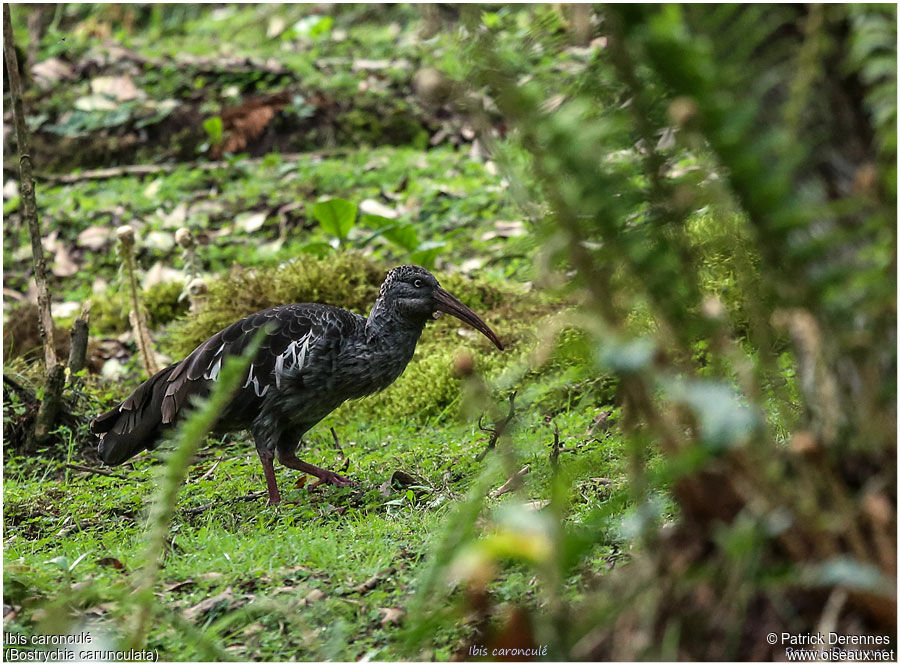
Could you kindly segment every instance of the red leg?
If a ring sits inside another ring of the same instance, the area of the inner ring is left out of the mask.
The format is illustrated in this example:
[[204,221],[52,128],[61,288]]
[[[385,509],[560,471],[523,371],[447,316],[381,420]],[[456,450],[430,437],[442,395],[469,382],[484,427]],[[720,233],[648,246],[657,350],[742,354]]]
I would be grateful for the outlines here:
[[308,487],[311,489],[321,484],[326,483],[338,486],[345,486],[353,484],[350,479],[328,470],[305,462],[299,459],[293,453],[286,453],[279,451],[278,456],[279,461],[285,466],[289,468],[301,471],[320,479]]
[[258,453],[262,464],[266,481],[269,497],[267,505],[276,505],[280,503],[281,499],[276,480],[274,469],[273,458],[273,454],[263,452],[258,449]]

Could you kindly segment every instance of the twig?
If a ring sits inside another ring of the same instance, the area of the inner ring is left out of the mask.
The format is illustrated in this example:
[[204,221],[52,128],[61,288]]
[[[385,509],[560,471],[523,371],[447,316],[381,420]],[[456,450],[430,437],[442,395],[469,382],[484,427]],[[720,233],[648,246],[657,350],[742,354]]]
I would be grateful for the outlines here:
[[36,404],[38,401],[35,395],[32,391],[18,383],[8,376],[4,375],[3,378],[3,383],[7,385],[21,396],[23,400],[31,404]]
[[375,574],[364,582],[345,592],[346,593],[357,593],[361,595],[370,591],[376,587],[378,583],[392,575],[396,572],[396,567],[392,566]]
[[337,435],[335,430],[332,426],[330,429],[333,439],[335,448],[336,448],[339,454],[339,459],[345,458],[344,452],[339,441],[338,435]]
[[70,375],[74,375],[85,366],[88,339],[90,306],[91,301],[89,300],[84,303],[80,314],[73,323],[70,333],[70,349],[68,363]]
[[260,498],[268,495],[265,490],[255,491],[243,496],[235,497],[225,501],[214,501],[194,507],[182,509],[182,514],[189,515],[193,515],[198,514],[215,507],[226,505],[240,501],[248,501]]
[[522,483],[522,479],[526,474],[530,472],[530,466],[528,464],[514,474],[499,488],[490,492],[489,495],[492,499],[514,490],[520,487]]
[[134,248],[134,229],[129,225],[125,225],[118,228],[116,233],[121,245],[124,272],[128,284],[132,308],[129,314],[129,318],[139,353],[148,376],[153,376],[159,371],[147,325],[139,295],[135,271]]
[[559,438],[559,430],[558,425],[554,422],[554,440],[551,448],[550,457],[550,463],[554,473],[558,472],[558,460],[560,451]]
[[58,365],[54,342],[54,328],[50,306],[50,298],[46,277],[46,267],[35,197],[29,141],[25,120],[22,85],[14,42],[9,3],[4,3],[3,8],[3,19],[4,53],[11,97],[13,102],[13,115],[19,160],[20,190],[24,217],[28,226],[31,243],[39,313],[38,326],[44,349],[46,377],[44,392],[36,418],[33,435],[37,442],[45,441],[54,428],[61,403],[61,395],[64,382],[64,368]]
[[212,474],[218,466],[222,460],[217,460],[203,475],[198,478],[195,482],[199,482],[204,480]]
[[70,463],[66,463],[65,467],[72,470],[85,472],[112,478],[119,480],[124,480],[136,482],[144,482],[145,478],[140,478],[125,476],[101,469]]
[[476,461],[482,461],[487,453],[495,447],[498,440],[504,433],[515,414],[515,406],[514,401],[518,391],[513,391],[509,396],[509,411],[506,417],[494,424],[493,429],[483,426],[482,421],[482,417],[479,417],[478,427],[481,431],[490,433],[490,437],[486,448],[475,457]]
[[[100,180],[126,176],[132,176],[153,175],[161,173],[168,173],[180,168],[204,171],[224,170],[261,164],[263,158],[252,158],[238,161],[220,161],[182,162],[162,164],[142,164],[103,168],[67,174],[38,173],[34,174],[39,180],[62,184],[72,184],[87,180]],[[330,150],[301,153],[288,153],[280,155],[285,162],[305,160],[312,160],[333,157],[339,157],[348,153],[347,149]]]

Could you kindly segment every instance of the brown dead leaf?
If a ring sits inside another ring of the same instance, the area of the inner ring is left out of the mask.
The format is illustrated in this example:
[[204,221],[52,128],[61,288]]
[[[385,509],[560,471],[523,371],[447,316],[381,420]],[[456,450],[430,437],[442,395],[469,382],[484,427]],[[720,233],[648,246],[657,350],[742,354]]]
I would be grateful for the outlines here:
[[391,485],[400,488],[423,484],[422,481],[413,475],[402,470],[399,469],[394,471],[390,479]]
[[530,465],[526,465],[512,476],[499,488],[490,492],[489,495],[492,499],[514,490],[521,486],[523,476],[530,472]]
[[110,228],[99,226],[90,226],[82,231],[77,238],[77,245],[95,251],[100,250],[108,244],[112,238],[112,232]]
[[249,98],[238,106],[224,109],[221,114],[223,125],[224,140],[218,145],[213,147],[210,154],[215,159],[219,159],[223,153],[237,153],[243,151],[249,143],[260,137],[270,122],[290,101],[290,95],[286,90],[281,92]]
[[235,219],[235,224],[243,229],[247,233],[252,233],[262,228],[268,216],[266,211],[260,212],[249,212],[238,215]]
[[481,237],[481,240],[486,241],[499,237],[506,238],[525,236],[528,232],[523,221],[497,221],[495,224],[495,230],[484,233]]
[[19,195],[19,186],[17,181],[11,179],[7,180],[2,189],[3,200],[6,200],[20,196]]
[[65,301],[67,302],[55,303],[51,303],[51,312],[53,317],[60,318],[66,318],[79,313],[82,307],[82,303],[75,301]]
[[190,621],[194,621],[203,617],[214,609],[223,607],[227,610],[231,610],[247,602],[235,597],[230,586],[221,593],[205,599],[199,603],[185,610],[183,614],[184,618]]
[[90,83],[91,92],[95,95],[103,95],[120,102],[138,99],[143,99],[146,95],[143,90],[137,87],[129,76],[125,75],[121,76],[103,76],[92,79]]
[[117,604],[113,602],[105,602],[96,605],[90,608],[86,611],[86,615],[90,616],[92,615],[99,618],[113,611],[117,608]]
[[215,571],[209,571],[211,572],[204,573],[198,576],[198,580],[199,579],[206,581],[214,581],[222,578],[223,574],[219,572]]
[[325,593],[319,589],[312,589],[306,596],[304,599],[305,604],[311,604],[319,601],[325,597]]
[[79,268],[78,264],[72,259],[66,247],[62,243],[58,243],[56,249],[52,266],[52,271],[55,276],[62,277],[67,277],[73,275],[78,272]]
[[173,583],[169,585],[165,586],[165,590],[173,593],[187,588],[195,585],[194,580],[189,578],[185,580]]
[[38,87],[45,90],[50,88],[61,80],[73,78],[74,70],[71,64],[59,58],[52,57],[34,64],[29,70]]
[[96,560],[96,564],[103,566],[110,566],[117,570],[125,570],[125,565],[119,560],[113,557],[104,557]]
[[157,284],[163,283],[184,282],[184,275],[182,271],[170,267],[166,265],[161,261],[157,261],[146,273],[142,279],[141,286],[145,291]]
[[355,587],[352,591],[360,594],[364,594],[373,589],[380,582],[396,572],[396,568],[390,567],[379,572],[372,576],[364,582]]
[[405,615],[405,610],[398,608],[379,608],[379,610],[382,614],[381,625],[386,626],[393,624],[399,624]]
[[373,199],[365,199],[359,203],[359,209],[362,213],[380,216],[389,219],[395,219],[400,215],[397,211]]
[[55,252],[58,246],[58,231],[54,230],[49,233],[41,239],[41,243],[44,250],[51,253]]

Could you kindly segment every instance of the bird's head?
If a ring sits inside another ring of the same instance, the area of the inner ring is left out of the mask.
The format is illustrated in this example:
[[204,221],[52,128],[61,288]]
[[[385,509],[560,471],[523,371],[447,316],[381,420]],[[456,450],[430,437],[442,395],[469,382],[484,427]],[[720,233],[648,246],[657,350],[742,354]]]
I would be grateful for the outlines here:
[[487,337],[502,351],[503,346],[499,339],[485,322],[455,297],[441,287],[437,279],[428,271],[421,267],[413,265],[404,265],[392,269],[388,273],[382,285],[379,298],[402,315],[409,318],[424,321],[431,317],[438,318],[441,312],[448,313],[473,327]]

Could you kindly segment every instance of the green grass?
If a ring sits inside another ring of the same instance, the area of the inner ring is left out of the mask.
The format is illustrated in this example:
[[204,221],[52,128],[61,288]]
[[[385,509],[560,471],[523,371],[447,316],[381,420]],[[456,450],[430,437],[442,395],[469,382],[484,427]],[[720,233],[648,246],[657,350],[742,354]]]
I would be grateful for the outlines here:
[[[263,496],[246,502],[234,500],[265,486],[253,445],[244,438],[227,442],[213,441],[199,453],[178,500],[156,598],[166,612],[188,616],[191,629],[164,621],[155,621],[148,642],[165,660],[203,658],[205,639],[237,659],[298,660],[375,658],[397,660],[400,625],[382,623],[387,608],[407,608],[413,601],[422,571],[432,560],[447,519],[486,468],[490,487],[498,487],[505,478],[489,460],[475,462],[486,437],[469,423],[428,426],[413,417],[403,422],[355,421],[351,417],[326,421],[312,431],[303,457],[318,464],[331,464],[336,455],[327,426],[334,424],[351,464],[348,473],[359,482],[358,487],[312,491],[294,486],[302,474],[278,467],[277,474],[286,504],[265,508]],[[60,468],[43,477],[38,460],[8,466],[5,481],[5,577],[8,601],[23,609],[4,630],[27,633],[49,629],[45,621],[64,610],[74,625],[88,617],[113,635],[127,627],[127,597],[134,573],[143,563],[146,512],[161,468],[154,451],[115,471],[117,478],[71,472],[67,484]],[[594,404],[584,404],[556,418],[564,444],[575,452],[562,454],[562,465],[573,478],[570,517],[576,521],[609,500],[622,501],[624,470],[615,434],[601,440],[584,440]],[[537,409],[523,410],[512,439],[521,463],[533,467],[521,491],[488,501],[486,508],[548,497],[551,479],[548,452],[552,434]],[[497,582],[498,600],[533,602],[528,572],[512,564]],[[471,631],[462,618],[433,637],[434,656],[449,655]],[[417,486],[380,489],[399,470],[419,478]],[[203,613],[195,609],[203,600],[224,593],[222,604]],[[612,488],[592,488],[590,477],[612,478]],[[394,567],[370,589],[356,589],[373,576]],[[444,582],[438,593],[451,593]]]

